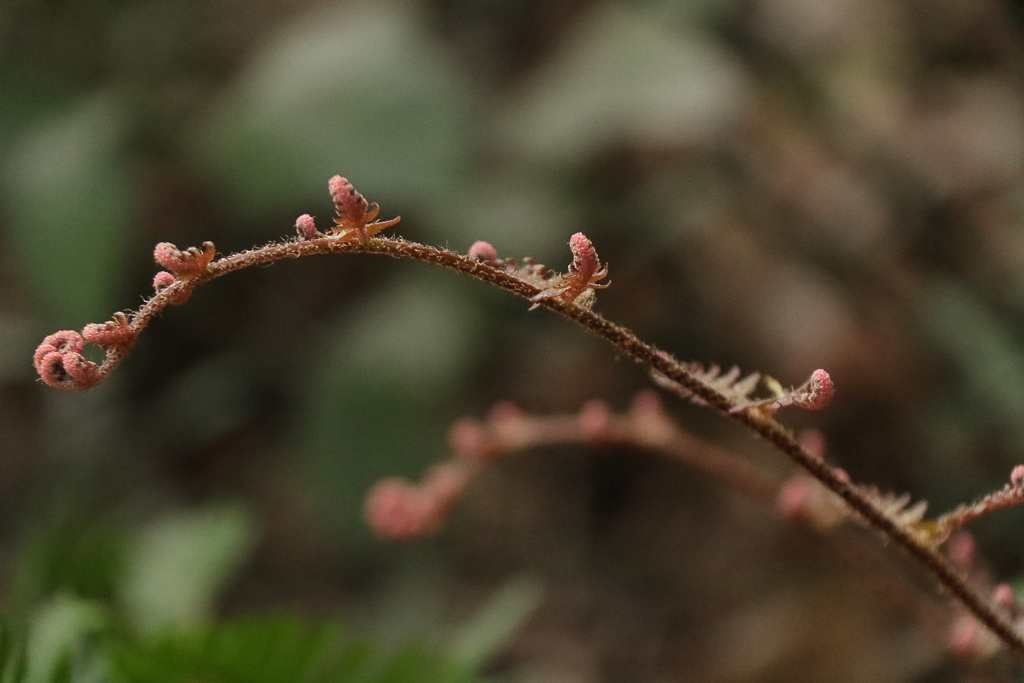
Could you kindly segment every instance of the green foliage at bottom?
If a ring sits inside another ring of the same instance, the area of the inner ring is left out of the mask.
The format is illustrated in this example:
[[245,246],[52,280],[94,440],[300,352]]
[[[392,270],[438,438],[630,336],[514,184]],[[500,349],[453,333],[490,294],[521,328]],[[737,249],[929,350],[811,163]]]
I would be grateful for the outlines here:
[[101,634],[81,634],[63,648],[42,653],[34,646],[31,634],[25,647],[7,629],[0,633],[0,682],[5,683],[89,683],[107,681],[130,683],[468,683],[474,679],[466,669],[439,652],[424,646],[407,646],[395,652],[381,652],[365,640],[347,637],[338,623],[309,624],[292,617],[254,617],[250,616],[190,631],[168,631],[160,635],[142,637],[113,629]]

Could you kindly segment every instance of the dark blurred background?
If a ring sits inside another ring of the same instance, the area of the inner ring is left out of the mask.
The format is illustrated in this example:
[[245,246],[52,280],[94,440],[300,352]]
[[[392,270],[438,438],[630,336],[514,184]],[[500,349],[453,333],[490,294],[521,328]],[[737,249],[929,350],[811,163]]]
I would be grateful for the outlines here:
[[[342,616],[355,630],[387,639],[426,637],[464,644],[486,612],[508,637],[486,659],[482,675],[501,681],[973,681],[972,674],[812,533],[785,524],[721,483],[646,452],[561,449],[515,455],[479,477],[439,538],[407,547],[381,543],[364,530],[361,495],[380,476],[417,474],[445,454],[448,424],[506,398],[537,414],[573,411],[594,397],[621,409],[648,380],[642,370],[572,324],[478,283],[413,263],[354,256],[285,262],[219,279],[152,323],[131,356],[104,386],[66,396],[35,382],[29,356],[43,336],[134,308],[150,291],[156,241],[188,246],[212,239],[223,255],[292,234],[295,216],[308,211],[329,223],[328,177],[346,175],[408,238],[465,251],[476,238],[490,241],[502,256],[530,256],[563,271],[571,233],[584,230],[610,265],[612,287],[600,293],[597,310],[679,357],[762,371],[789,385],[827,367],[838,389],[830,410],[783,417],[790,426],[822,429],[832,458],[858,480],[927,498],[935,514],[1000,486],[1024,456],[1024,101],[1021,6],[993,0],[727,0],[659,1],[421,0],[417,2],[6,0],[0,7],[0,600],[9,614],[28,615],[58,594],[122,604],[140,625],[267,611]],[[669,409],[692,431],[784,477],[790,465],[750,436],[708,412],[669,398]],[[996,576],[1010,581],[1024,572],[1023,515],[1011,509],[977,525],[976,534]]]

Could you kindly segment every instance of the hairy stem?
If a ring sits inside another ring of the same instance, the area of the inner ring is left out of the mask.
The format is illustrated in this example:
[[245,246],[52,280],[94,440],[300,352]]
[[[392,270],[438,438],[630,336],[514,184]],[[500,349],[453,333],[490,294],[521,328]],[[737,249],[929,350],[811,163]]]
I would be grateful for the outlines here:
[[[132,332],[136,335],[165,307],[205,282],[246,267],[317,254],[364,253],[411,259],[453,270],[491,284],[535,303],[577,323],[612,344],[623,353],[681,386],[727,417],[759,435],[839,496],[871,526],[884,536],[900,546],[932,573],[940,583],[1012,650],[1024,657],[1024,639],[1015,630],[1008,618],[994,608],[990,602],[971,587],[957,569],[933,547],[918,537],[907,527],[896,522],[859,490],[835,472],[832,468],[803,448],[792,433],[772,418],[754,409],[741,409],[729,398],[702,381],[669,355],[642,341],[631,331],[610,321],[584,307],[555,298],[535,298],[543,290],[498,267],[448,251],[400,239],[368,239],[364,241],[344,241],[328,236],[275,244],[225,257],[210,263],[203,272],[177,281],[147,301],[131,318]],[[104,377],[127,355],[131,344],[109,351],[101,370]]]

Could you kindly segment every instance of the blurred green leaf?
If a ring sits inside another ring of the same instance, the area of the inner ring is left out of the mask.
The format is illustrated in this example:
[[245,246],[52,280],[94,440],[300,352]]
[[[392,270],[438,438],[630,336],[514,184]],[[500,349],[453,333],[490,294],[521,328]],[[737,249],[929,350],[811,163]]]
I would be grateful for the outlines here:
[[464,669],[434,650],[418,646],[407,646],[394,653],[378,653],[368,643],[345,637],[337,624],[308,625],[288,617],[264,618],[250,617],[190,633],[168,633],[149,641],[117,644],[113,653],[115,679],[133,683],[188,683],[194,681],[213,683],[438,683],[473,680]]
[[[64,77],[56,75],[37,64],[6,61],[0,64],[0,90],[4,95],[0,100],[0,149],[6,154],[24,129],[37,124],[39,120],[51,115],[72,98],[77,86]],[[0,31],[4,29],[2,15],[0,15]]]
[[130,620],[144,632],[154,632],[169,626],[192,626],[201,624],[212,616],[215,599],[233,573],[250,554],[256,542],[255,522],[245,510],[237,506],[224,505],[203,510],[169,515],[142,532],[129,549],[125,576],[120,592]]
[[[49,683],[55,680],[63,667],[67,667],[74,646],[87,636],[96,633],[107,627],[106,610],[98,603],[73,598],[66,595],[58,595],[39,608],[30,621],[26,657],[26,669],[22,682],[27,683]],[[66,672],[66,680],[81,680]]]
[[329,348],[314,355],[316,378],[310,390],[302,428],[314,479],[330,500],[343,531],[366,538],[360,505],[367,488],[377,479],[387,474],[419,472],[443,444],[449,403],[465,369],[472,367],[473,339],[480,321],[476,303],[445,273],[422,271],[391,284],[367,301],[328,342]]
[[431,203],[444,196],[464,173],[469,146],[466,133],[473,119],[467,87],[454,65],[447,61],[408,3],[357,3],[313,12],[283,30],[252,63],[217,116],[195,137],[199,157],[208,161],[246,208],[255,214],[271,207],[324,199],[327,178],[337,173],[348,176],[367,197],[379,198],[385,189],[391,200]]
[[978,417],[987,422],[989,413],[997,415],[1008,425],[1020,425],[1024,419],[1024,348],[1012,335],[1009,328],[995,316],[963,286],[951,281],[936,280],[927,291],[918,311],[918,319],[924,331],[934,343],[960,370],[965,383],[979,407]]
[[208,683],[307,683],[352,680],[352,674],[365,666],[371,652],[365,645],[345,642],[338,627],[333,625],[307,626],[291,618],[274,618],[247,618],[193,632],[168,633],[149,641],[138,643],[120,643],[115,647],[114,668],[118,678],[132,683],[204,681]]
[[398,652],[396,656],[377,674],[368,679],[370,683],[452,683],[473,681],[473,677],[467,670],[429,649],[417,646],[407,646]]
[[462,627],[453,646],[453,657],[469,670],[478,670],[493,653],[506,644],[540,604],[545,591],[541,583],[526,576],[519,576],[508,581],[497,591],[471,622]]
[[[121,533],[108,525],[95,521],[88,522],[64,520],[40,525],[32,530],[19,550],[16,574],[12,589],[13,599],[7,604],[8,610],[20,611],[56,593],[67,592],[82,598],[104,601],[110,600],[115,593],[123,562],[123,538]],[[71,516],[72,512],[62,512],[63,516]]]
[[595,4],[591,12],[564,41],[557,53],[536,72],[514,104],[505,110],[498,122],[498,132],[514,153],[556,163],[574,162],[615,144],[626,143],[643,146],[691,144],[713,137],[741,116],[746,95],[745,77],[726,50],[698,31],[680,29],[664,22],[660,13],[635,4]]
[[127,227],[134,212],[133,182],[120,154],[129,119],[124,103],[111,93],[102,93],[84,101],[60,117],[23,133],[3,167],[3,193],[12,215],[12,238],[23,272],[50,313],[72,328],[89,321],[106,320],[113,308],[112,288],[121,275]]

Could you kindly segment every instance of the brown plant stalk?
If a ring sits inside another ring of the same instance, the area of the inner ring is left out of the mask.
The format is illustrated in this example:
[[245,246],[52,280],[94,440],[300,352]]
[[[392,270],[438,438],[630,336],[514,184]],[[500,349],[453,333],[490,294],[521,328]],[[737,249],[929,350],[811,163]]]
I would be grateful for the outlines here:
[[[915,618],[921,628],[944,647],[949,647],[951,622],[928,597],[893,573],[893,568],[865,546],[866,538],[836,532],[844,520],[858,520],[840,500],[804,474],[782,480],[732,452],[703,441],[682,428],[665,410],[658,394],[650,388],[637,393],[626,412],[617,413],[601,400],[590,400],[577,413],[543,416],[526,413],[509,401],[495,403],[482,420],[465,417],[454,422],[448,432],[450,457],[431,466],[418,482],[392,476],[381,480],[368,490],[364,502],[364,519],[380,538],[393,541],[414,541],[437,534],[474,477],[491,464],[517,452],[559,445],[585,445],[594,448],[628,446],[660,454],[708,475],[746,496],[749,500],[815,532],[881,596]],[[812,429],[801,435],[801,443],[819,457],[824,457],[824,439]],[[974,654],[981,651],[970,629],[971,638],[958,654]],[[1018,612],[1012,591],[1003,601],[1012,615]],[[807,483],[816,486],[826,499],[807,489]],[[963,628],[976,629],[974,620]]]
[[[156,259],[171,272],[159,273],[154,283],[158,292],[132,315],[117,314],[112,322],[87,326],[81,334],[66,330],[47,337],[36,353],[36,367],[44,381],[59,389],[85,389],[100,383],[126,357],[143,329],[165,306],[183,303],[198,286],[234,271],[287,259],[318,255],[352,253],[373,254],[420,261],[470,276],[526,299],[584,327],[721,414],[757,434],[843,499],[863,520],[922,564],[963,606],[1019,656],[1024,656],[1024,637],[1017,633],[1008,617],[968,584],[963,575],[930,543],[910,527],[897,522],[846,477],[801,446],[794,434],[774,419],[773,410],[732,398],[714,387],[686,365],[638,338],[632,331],[608,320],[588,308],[597,276],[605,275],[585,237],[573,235],[574,255],[585,255],[554,292],[540,279],[531,279],[508,269],[501,261],[461,255],[450,251],[397,238],[377,238],[378,231],[398,221],[367,223],[378,213],[342,178],[334,177],[330,187],[340,217],[331,235],[318,232],[308,215],[297,220],[298,238],[215,259],[213,243],[204,243],[202,252],[195,248],[182,252],[166,243],[157,246]],[[100,365],[85,361],[80,354],[83,340],[101,345],[107,355]]]

